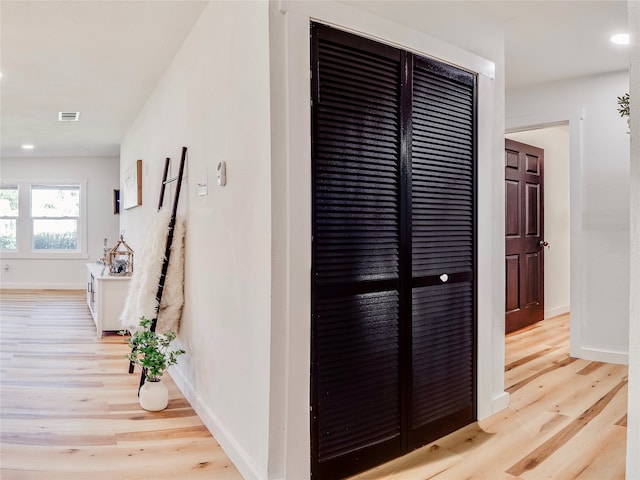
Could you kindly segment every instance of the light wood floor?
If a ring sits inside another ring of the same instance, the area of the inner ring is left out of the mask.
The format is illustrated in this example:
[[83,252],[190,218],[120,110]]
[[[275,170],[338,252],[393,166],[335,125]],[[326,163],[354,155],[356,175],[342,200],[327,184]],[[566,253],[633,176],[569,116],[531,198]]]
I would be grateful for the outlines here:
[[399,459],[354,477],[359,480],[382,479],[406,480],[421,479],[452,480],[472,479],[483,480],[545,479],[564,480],[623,480],[625,476],[627,392],[627,367],[569,358],[569,315],[564,315],[538,323],[528,329],[508,335],[506,339],[506,360],[505,387],[511,395],[509,408],[485,420],[475,423]]
[[[2,479],[88,480],[239,479],[240,475],[169,378],[170,404],[164,412],[149,413],[140,409],[136,398],[138,375],[127,374],[127,347],[122,336],[110,335],[98,340],[82,293],[57,291],[27,292],[0,290],[1,373],[0,378],[0,475]],[[627,367],[568,358],[568,316],[561,316],[506,337],[506,385],[512,397],[509,409],[462,429],[411,454],[355,477],[363,479],[426,480],[504,480],[508,479],[603,480],[624,479],[626,427]]]
[[146,412],[139,407],[137,396],[139,373],[128,375],[127,346],[124,338],[114,334],[96,340],[94,325],[86,305],[83,292],[48,291],[35,293],[4,290],[0,294],[1,373],[0,378],[0,476],[2,480],[25,479],[51,480],[200,479],[230,480],[243,478],[169,378],[170,403],[163,412]]

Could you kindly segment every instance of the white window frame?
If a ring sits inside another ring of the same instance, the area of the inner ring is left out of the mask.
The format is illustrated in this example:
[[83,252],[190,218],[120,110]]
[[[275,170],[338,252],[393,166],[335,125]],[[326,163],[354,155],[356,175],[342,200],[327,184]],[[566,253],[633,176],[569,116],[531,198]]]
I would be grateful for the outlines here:
[[[9,186],[17,185],[19,193],[19,215],[17,219],[17,241],[15,250],[0,250],[1,258],[26,259],[88,259],[88,252],[87,187],[87,178],[82,179],[31,179],[25,180],[3,179],[2,184]],[[31,215],[31,188],[39,186],[80,186],[80,210],[78,219],[77,242],[77,249],[71,251],[59,250],[35,250],[33,246],[34,239],[33,226],[33,219]]]
[[[1,215],[0,220],[15,220],[16,224],[16,238],[17,236],[18,225],[19,223],[19,211],[17,215]],[[11,189],[15,188],[18,192],[18,197],[19,197],[20,193],[20,186],[16,183],[12,183],[4,182],[1,184],[2,188]],[[0,252],[16,252],[18,247],[17,242],[17,238],[16,239],[16,249],[4,249],[0,248]],[[18,198],[18,203],[20,199]]]

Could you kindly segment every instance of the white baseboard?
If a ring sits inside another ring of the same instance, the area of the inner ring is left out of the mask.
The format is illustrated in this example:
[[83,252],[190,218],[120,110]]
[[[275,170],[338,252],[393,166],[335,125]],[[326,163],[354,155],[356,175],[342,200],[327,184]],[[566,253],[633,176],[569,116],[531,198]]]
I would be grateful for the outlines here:
[[567,305],[559,307],[548,310],[545,310],[544,315],[544,319],[548,319],[557,316],[565,314],[570,312],[570,305]]
[[509,407],[510,395],[506,392],[501,392],[503,393],[497,396],[492,399],[492,410],[494,414],[499,412]]
[[579,347],[571,350],[571,357],[592,361],[625,365],[628,365],[628,352],[620,352],[584,347]]
[[[227,455],[238,469],[243,477],[247,479],[255,479],[262,478],[255,464],[247,453],[238,443],[233,436],[220,420],[204,403],[201,397],[197,395],[190,384],[177,368],[171,368],[170,374],[176,385],[187,399],[207,428],[215,438]],[[491,399],[491,415],[508,408],[510,396],[507,392],[503,392]],[[478,418],[479,421],[484,418]]]
[[176,385],[189,402],[205,425],[244,478],[249,479],[257,479],[262,477],[258,469],[253,460],[237,441],[230,431],[225,427],[223,423],[208,406],[204,403],[202,398],[195,392],[192,386],[177,368],[171,368],[170,374]]
[[82,290],[86,291],[87,287],[87,283],[78,283],[80,284],[70,283],[55,284],[45,283],[23,283],[1,282],[0,287],[1,289],[14,290]]
[[502,392],[498,394],[493,396],[492,396],[491,400],[484,405],[478,405],[477,414],[477,420],[483,420],[490,417],[495,414],[509,407],[510,394],[506,392]]

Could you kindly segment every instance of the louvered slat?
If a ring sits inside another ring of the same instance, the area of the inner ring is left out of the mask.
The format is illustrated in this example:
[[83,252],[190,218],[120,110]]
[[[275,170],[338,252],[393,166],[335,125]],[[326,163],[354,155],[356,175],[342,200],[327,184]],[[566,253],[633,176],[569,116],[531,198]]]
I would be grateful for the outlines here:
[[473,405],[474,400],[473,383],[473,290],[470,282],[414,288],[413,292],[412,346],[413,356],[412,366],[413,374],[413,402],[412,423],[415,428],[451,414]]
[[382,441],[399,435],[400,426],[399,385],[399,333],[398,292],[375,292],[371,293],[319,300],[316,307],[317,325],[315,344],[323,360],[317,367],[316,375],[320,421],[319,460],[323,461]]
[[314,165],[314,185],[315,222],[314,239],[316,281],[325,284],[359,281],[397,279],[399,270],[399,104],[399,59],[393,60],[362,52],[355,48],[319,40],[319,100],[315,125],[316,137],[316,153]]
[[414,103],[412,117],[413,124],[412,137],[412,268],[414,277],[465,272],[471,272],[473,268],[474,242],[474,192],[473,181],[474,147],[474,132],[473,119],[474,101],[473,86],[443,77],[417,65],[414,70],[413,83]]

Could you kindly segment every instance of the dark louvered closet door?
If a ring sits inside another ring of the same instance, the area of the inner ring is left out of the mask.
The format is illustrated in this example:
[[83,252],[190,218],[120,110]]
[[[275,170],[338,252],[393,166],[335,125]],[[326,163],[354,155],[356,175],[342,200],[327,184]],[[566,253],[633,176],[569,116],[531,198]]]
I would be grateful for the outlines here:
[[474,300],[474,76],[402,51],[315,23],[312,27],[313,226],[312,271],[312,476],[322,479],[341,478],[388,460],[472,421],[475,416],[474,377]]
[[371,53],[371,42],[327,28],[315,27],[316,82],[314,90],[314,137],[313,324],[312,373],[314,384],[313,420],[314,478],[339,478],[400,453],[399,277],[399,147],[400,53],[388,47]]
[[410,445],[420,446],[471,422],[475,419],[475,211],[475,141],[475,77],[457,69],[424,59],[416,58],[413,72],[413,100],[411,145],[412,213],[412,377]]

